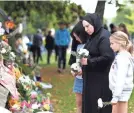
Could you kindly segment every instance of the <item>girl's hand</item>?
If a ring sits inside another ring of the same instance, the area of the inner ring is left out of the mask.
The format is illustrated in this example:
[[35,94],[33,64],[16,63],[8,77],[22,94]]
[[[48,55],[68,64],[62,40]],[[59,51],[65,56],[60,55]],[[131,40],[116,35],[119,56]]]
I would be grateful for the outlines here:
[[80,61],[82,65],[87,65],[87,58],[82,58]]
[[71,70],[71,74],[75,77],[76,76],[81,76],[82,74],[82,70],[79,70],[81,71],[76,73],[72,71]]

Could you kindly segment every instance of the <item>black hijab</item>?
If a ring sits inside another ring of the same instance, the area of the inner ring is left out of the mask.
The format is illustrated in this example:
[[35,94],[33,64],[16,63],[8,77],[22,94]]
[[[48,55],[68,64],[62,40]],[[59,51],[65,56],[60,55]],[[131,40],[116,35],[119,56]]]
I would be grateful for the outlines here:
[[80,20],[74,27],[71,32],[71,34],[70,34],[74,41],[75,40],[76,40],[74,36],[73,37],[73,32],[76,33],[77,37],[78,35],[79,37],[82,42],[82,43],[86,43],[88,36],[88,34],[86,33],[84,28]]
[[102,27],[102,25],[100,17],[95,13],[88,13],[87,15],[82,18],[82,20],[85,20],[91,24],[94,28],[94,32],[91,36],[95,35]]

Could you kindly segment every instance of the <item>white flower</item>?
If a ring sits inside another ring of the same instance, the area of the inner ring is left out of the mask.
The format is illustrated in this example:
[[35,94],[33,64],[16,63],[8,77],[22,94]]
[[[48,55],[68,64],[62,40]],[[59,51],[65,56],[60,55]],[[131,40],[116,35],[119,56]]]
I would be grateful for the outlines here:
[[2,27],[2,23],[0,21],[0,29]]
[[103,107],[103,102],[101,98],[99,98],[98,101],[98,107],[101,108]]
[[3,35],[4,35],[5,31],[3,28],[0,28],[0,36]]
[[2,23],[0,21],[0,36],[4,34],[5,32],[5,31],[2,27]]
[[6,49],[4,48],[2,48],[1,52],[2,54],[6,53]]
[[36,103],[32,104],[32,108],[31,106],[32,109],[37,109],[42,105]]
[[80,67],[79,63],[73,63],[71,66],[71,71],[76,72],[80,72],[81,71],[81,67]]
[[10,52],[10,54],[14,59],[16,56],[14,52]]
[[19,27],[18,32],[21,33],[22,33],[23,29],[23,26],[21,22],[19,25]]
[[80,48],[77,53],[78,55],[78,57],[82,58],[83,57],[87,57],[89,55],[89,51],[86,49]]
[[98,107],[100,108],[104,107],[108,105],[111,105],[111,102],[103,102],[101,98],[99,98],[98,101]]
[[31,78],[30,80],[29,76],[26,76],[24,75],[22,76],[18,79],[19,84],[20,83],[24,83],[25,85],[25,83],[30,84],[32,83]]
[[38,95],[36,91],[31,91],[30,95],[31,94],[32,97],[33,95],[36,96]]
[[46,83],[40,82],[41,87],[44,89],[48,89],[54,87],[50,84],[48,84]]

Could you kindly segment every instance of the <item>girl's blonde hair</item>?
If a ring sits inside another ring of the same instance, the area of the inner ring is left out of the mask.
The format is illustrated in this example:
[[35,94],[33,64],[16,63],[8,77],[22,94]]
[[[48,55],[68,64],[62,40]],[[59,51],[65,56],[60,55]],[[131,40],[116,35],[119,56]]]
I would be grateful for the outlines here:
[[114,32],[111,36],[111,39],[115,40],[115,42],[119,43],[123,48],[127,49],[128,52],[133,56],[134,56],[134,50],[132,42],[128,39],[128,35],[125,33],[121,31],[116,31],[118,32]]

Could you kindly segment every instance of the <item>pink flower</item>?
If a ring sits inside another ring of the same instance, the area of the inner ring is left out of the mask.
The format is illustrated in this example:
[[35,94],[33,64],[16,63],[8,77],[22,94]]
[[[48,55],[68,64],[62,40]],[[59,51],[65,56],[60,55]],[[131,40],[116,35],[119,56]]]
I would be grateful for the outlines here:
[[33,91],[31,93],[31,98],[34,99],[37,97],[37,92]]
[[28,103],[28,102],[24,100],[25,101],[21,102],[21,107],[24,108],[25,106],[29,108],[32,106]]

